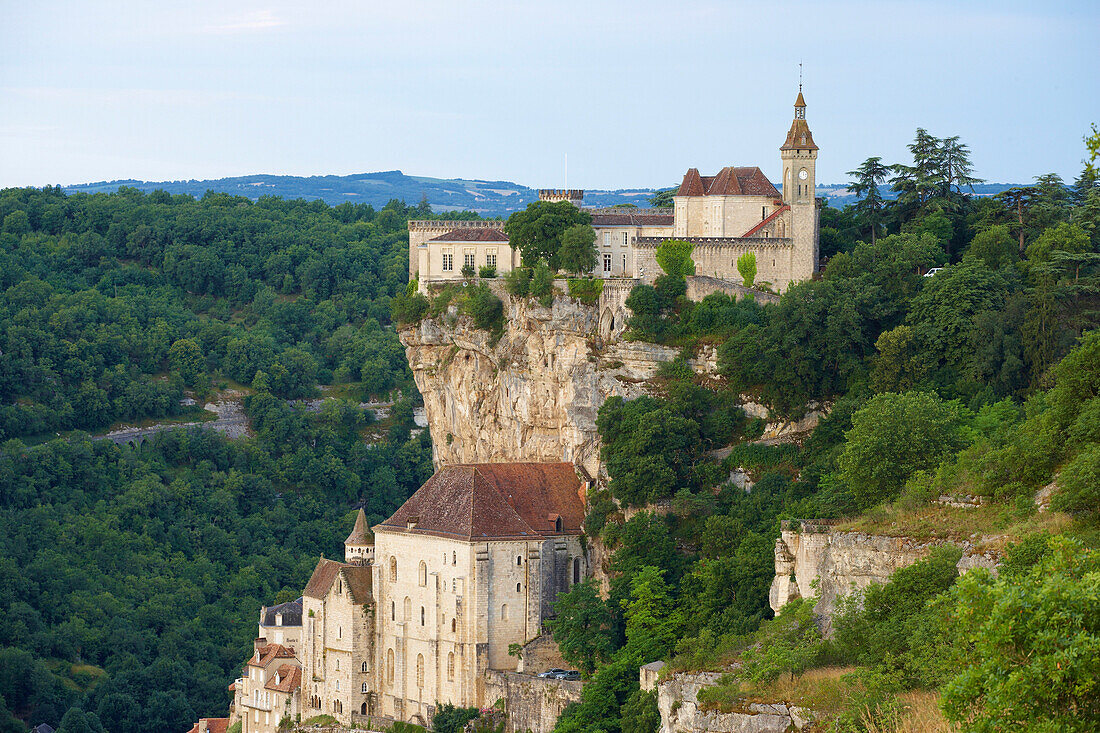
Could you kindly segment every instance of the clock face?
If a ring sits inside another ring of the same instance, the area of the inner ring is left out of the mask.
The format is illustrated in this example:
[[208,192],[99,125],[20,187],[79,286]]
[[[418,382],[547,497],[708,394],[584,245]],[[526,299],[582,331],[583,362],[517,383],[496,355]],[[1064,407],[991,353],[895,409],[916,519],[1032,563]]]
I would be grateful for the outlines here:
[[804,169],[802,169],[801,171],[800,169],[798,176],[800,180],[806,180],[808,176],[808,172]]

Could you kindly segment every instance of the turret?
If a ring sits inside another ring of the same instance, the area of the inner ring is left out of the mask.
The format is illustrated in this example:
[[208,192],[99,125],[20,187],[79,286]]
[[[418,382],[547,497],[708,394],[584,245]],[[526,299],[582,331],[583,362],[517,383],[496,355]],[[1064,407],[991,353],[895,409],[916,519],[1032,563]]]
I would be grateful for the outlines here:
[[365,565],[373,563],[374,557],[374,541],[373,534],[368,527],[364,511],[359,509],[352,532],[345,541],[345,562],[350,564]]
[[794,105],[794,117],[785,141],[780,150],[783,170],[782,191],[783,202],[790,206],[790,237],[793,243],[793,248],[790,274],[793,281],[810,279],[818,267],[819,224],[815,193],[816,179],[816,160],[819,148],[815,143],[806,119],[806,104],[800,85],[799,92]]

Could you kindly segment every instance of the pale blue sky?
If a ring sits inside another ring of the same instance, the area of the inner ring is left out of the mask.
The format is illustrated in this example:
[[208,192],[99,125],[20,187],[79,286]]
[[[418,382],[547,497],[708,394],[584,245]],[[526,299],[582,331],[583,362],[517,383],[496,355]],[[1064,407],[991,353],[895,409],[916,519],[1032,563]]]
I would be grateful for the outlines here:
[[1100,116],[1097,75],[1100,2],[828,1],[715,2],[688,0],[616,2],[482,2],[405,0],[345,2],[64,2],[0,0],[0,187],[117,179],[198,179],[255,173],[307,175],[400,169],[412,175],[510,180],[535,187],[562,186],[567,153],[569,186],[593,188],[655,187],[676,184],[689,166],[710,174],[725,164],[756,165],[777,179],[780,147],[792,115],[800,59],[804,62],[807,117],[820,148],[818,182],[839,182],[868,155],[907,161],[906,145],[919,125],[938,136],[958,135],[971,146],[977,174],[993,182],[1020,182],[1052,170],[1071,180],[1081,169],[1083,135]]

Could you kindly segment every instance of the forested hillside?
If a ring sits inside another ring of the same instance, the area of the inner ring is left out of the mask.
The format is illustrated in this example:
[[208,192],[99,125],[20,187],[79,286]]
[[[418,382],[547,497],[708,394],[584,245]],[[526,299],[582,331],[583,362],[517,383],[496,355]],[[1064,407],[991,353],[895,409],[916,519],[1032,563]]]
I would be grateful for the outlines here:
[[[340,558],[355,506],[364,505],[372,522],[389,515],[432,471],[428,433],[413,435],[412,410],[418,399],[389,319],[388,298],[406,287],[408,207],[395,201],[383,208],[209,195],[201,199],[125,189],[116,194],[66,195],[57,189],[0,192],[0,276],[2,319],[0,338],[0,665],[0,730],[20,731],[26,723],[64,724],[61,730],[183,730],[197,717],[227,709],[226,687],[247,658],[260,605],[298,597],[319,554]],[[232,442],[213,432],[166,431],[136,448],[91,439],[88,434],[120,421],[152,421],[200,409],[181,405],[184,395],[201,398],[229,385],[241,391],[255,437]],[[370,426],[374,413],[358,408],[358,400],[403,392],[386,423]],[[352,400],[327,400],[315,414],[293,406],[287,399],[317,395],[319,383]]]
[[[829,714],[831,730],[945,730],[944,714],[967,730],[1096,730],[1098,693],[1100,493],[1100,192],[1095,171],[1087,168],[1071,187],[1053,175],[998,199],[976,199],[962,192],[942,160],[954,142],[917,133],[913,164],[869,173],[859,205],[822,212],[822,244],[830,259],[820,279],[793,286],[775,306],[713,294],[696,304],[683,298],[690,247],[668,247],[657,284],[636,286],[629,299],[631,337],[684,347],[683,357],[660,373],[658,395],[626,402],[612,397],[600,410],[598,424],[610,481],[605,494],[591,498],[586,527],[612,550],[610,596],[603,599],[591,580],[564,595],[552,630],[567,659],[592,676],[581,701],[559,719],[557,731],[655,732],[658,714],[655,695],[638,690],[638,666],[663,658],[673,670],[727,670],[728,675],[699,698],[711,710],[741,710],[749,702],[787,701]],[[985,541],[1005,558],[999,578],[977,570],[958,580],[958,551],[944,550],[849,603],[834,621],[837,638],[825,641],[811,619],[813,600],[792,602],[775,621],[768,605],[774,545],[782,518],[834,519],[844,528],[927,541]],[[803,443],[779,445],[753,443],[761,428],[736,406],[743,394],[795,418],[814,405],[831,410]],[[718,345],[720,381],[698,378],[687,361],[702,344]],[[979,508],[958,510],[934,503],[942,495],[974,498]],[[896,201],[877,196],[877,186],[893,172]],[[1035,498],[1047,486],[1053,510],[1039,514]]]

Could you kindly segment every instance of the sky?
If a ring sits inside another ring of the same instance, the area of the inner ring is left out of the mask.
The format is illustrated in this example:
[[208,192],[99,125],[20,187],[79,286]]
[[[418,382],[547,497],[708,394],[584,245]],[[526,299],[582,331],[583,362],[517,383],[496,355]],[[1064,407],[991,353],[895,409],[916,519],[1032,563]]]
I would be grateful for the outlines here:
[[399,169],[410,175],[513,181],[533,187],[620,188],[675,186],[689,166],[711,175],[724,165],[757,165],[778,181],[780,147],[791,121],[801,62],[808,121],[820,148],[817,181],[836,184],[870,155],[905,163],[916,127],[940,137],[958,135],[971,148],[976,175],[991,182],[1023,182],[1052,171],[1071,181],[1082,169],[1083,136],[1100,117],[1097,73],[1100,2],[826,0],[607,2],[479,2],[475,0],[253,2],[249,0],[128,2],[0,0],[0,186],[68,184],[118,179],[179,180],[254,174],[323,175]]

